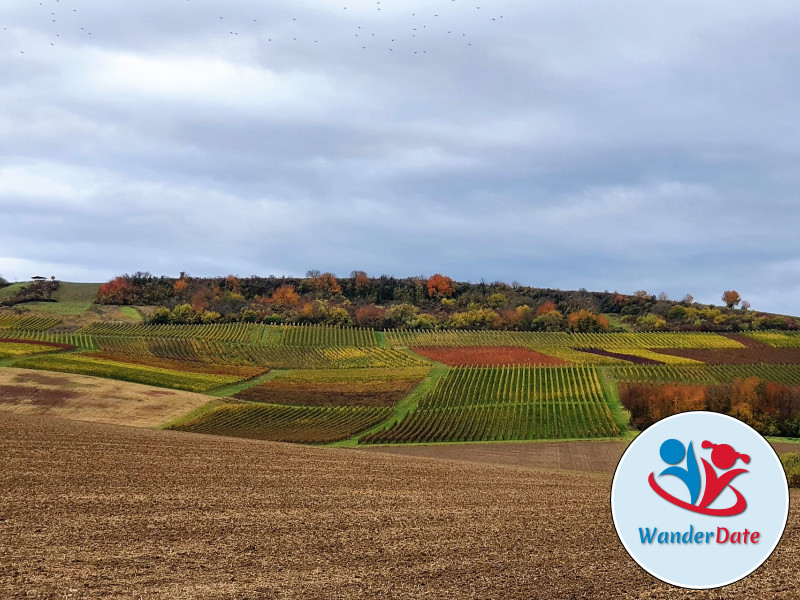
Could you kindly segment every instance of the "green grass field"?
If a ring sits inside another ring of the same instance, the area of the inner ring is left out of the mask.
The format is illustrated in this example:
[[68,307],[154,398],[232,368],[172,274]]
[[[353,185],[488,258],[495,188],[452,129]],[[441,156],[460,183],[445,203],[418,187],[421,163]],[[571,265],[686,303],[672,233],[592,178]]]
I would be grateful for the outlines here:
[[28,284],[27,282],[17,282],[4,287],[0,288],[0,301],[11,297]]

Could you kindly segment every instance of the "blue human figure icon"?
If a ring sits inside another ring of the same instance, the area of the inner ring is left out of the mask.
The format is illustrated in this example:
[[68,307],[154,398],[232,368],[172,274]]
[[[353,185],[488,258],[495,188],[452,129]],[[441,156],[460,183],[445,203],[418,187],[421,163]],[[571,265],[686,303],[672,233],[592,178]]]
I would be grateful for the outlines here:
[[[662,471],[658,476],[669,475],[676,476],[684,482],[688,489],[690,494],[690,502],[693,506],[699,496],[701,485],[700,470],[694,452],[692,443],[690,442],[687,451],[684,447],[683,443],[676,439],[668,439],[661,444],[660,451],[660,457],[668,464],[673,465]],[[686,455],[686,468],[676,466],[684,459]]]

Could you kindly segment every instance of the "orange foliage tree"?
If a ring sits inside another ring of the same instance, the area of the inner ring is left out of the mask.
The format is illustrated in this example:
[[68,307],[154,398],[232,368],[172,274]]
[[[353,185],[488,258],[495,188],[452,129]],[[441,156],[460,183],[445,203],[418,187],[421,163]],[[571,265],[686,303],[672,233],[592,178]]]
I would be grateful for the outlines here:
[[337,278],[330,271],[325,273],[322,273],[310,280],[309,284],[312,290],[319,294],[326,295],[333,295],[342,293],[342,289],[338,282]]
[[736,378],[732,384],[702,385],[620,382],[619,387],[620,401],[631,412],[631,423],[633,427],[643,429],[661,419],[676,413],[694,410],[708,410],[730,415],[746,423],[764,435],[781,435],[791,437],[800,436],[800,387],[792,387],[772,382],[765,382],[758,377]]
[[192,309],[197,313],[201,313],[210,306],[210,301],[207,294],[203,291],[199,291],[192,295],[190,302]]
[[379,328],[384,325],[385,311],[384,309],[373,304],[374,305],[364,306],[357,309],[355,315],[355,321],[358,326],[365,327]]
[[437,273],[428,279],[427,284],[428,294],[430,298],[437,297],[441,298],[452,296],[455,291],[455,286],[454,281],[450,278]]
[[293,286],[287,284],[277,288],[270,298],[269,302],[274,305],[288,307],[297,305],[299,301],[299,297]]
[[228,275],[224,281],[224,287],[226,291],[232,291],[230,292],[240,293],[240,280],[236,276],[232,275]]
[[354,274],[354,282],[355,288],[357,293],[362,294],[368,291],[371,284],[369,276],[363,271],[355,271]]
[[557,306],[552,300],[548,300],[538,307],[536,312],[536,316],[541,316],[551,312],[557,311]]
[[106,304],[127,304],[130,300],[130,295],[135,289],[124,276],[119,276],[99,286],[97,294],[97,301]]
[[587,310],[583,309],[572,313],[568,316],[567,322],[570,329],[575,332],[595,332],[604,331],[609,328],[609,321],[605,316],[597,314]]
[[732,308],[737,305],[741,302],[741,298],[738,292],[734,290],[726,290],[722,295],[722,299],[728,308]]

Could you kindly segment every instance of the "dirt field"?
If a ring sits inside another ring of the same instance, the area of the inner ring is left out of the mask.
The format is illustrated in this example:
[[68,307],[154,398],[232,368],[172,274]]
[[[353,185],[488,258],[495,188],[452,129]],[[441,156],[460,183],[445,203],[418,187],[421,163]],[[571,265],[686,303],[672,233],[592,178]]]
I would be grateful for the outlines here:
[[523,442],[419,445],[363,446],[364,451],[411,456],[533,468],[545,468],[613,473],[620,458],[628,445],[628,441],[590,441],[586,442]]
[[696,360],[709,364],[757,364],[762,362],[780,364],[800,364],[800,348],[775,348],[747,336],[730,334],[726,336],[743,344],[746,348],[698,349],[654,349],[655,352]]
[[717,592],[688,592],[659,583],[633,564],[616,539],[608,510],[609,474],[571,473],[396,456],[356,450],[317,448],[79,422],[36,416],[0,414],[0,587],[4,598],[222,598],[226,599],[321,598],[789,598],[796,597],[796,576],[800,558],[800,495],[792,493],[792,511],[783,541],[768,562],[746,580]]
[[596,348],[573,348],[576,350],[592,354],[625,360],[638,365],[646,365],[663,364],[663,362],[656,360],[646,358],[623,353],[613,352]]
[[[368,451],[400,455],[532,468],[555,469],[613,473],[625,449],[628,445],[628,441],[578,441],[576,442],[525,442],[453,444],[366,446],[359,448]],[[771,443],[778,453],[789,452],[800,452],[800,444],[788,443]]]
[[0,368],[0,412],[11,412],[19,414],[43,414],[78,420],[143,427],[154,427],[183,415],[212,399],[202,394],[175,390],[167,390],[144,385],[71,374],[10,368]]

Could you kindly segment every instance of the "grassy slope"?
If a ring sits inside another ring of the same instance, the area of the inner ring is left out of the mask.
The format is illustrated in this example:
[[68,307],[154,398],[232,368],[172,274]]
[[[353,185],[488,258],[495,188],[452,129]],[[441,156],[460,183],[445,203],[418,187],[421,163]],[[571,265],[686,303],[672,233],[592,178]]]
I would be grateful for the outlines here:
[[8,298],[12,296],[18,292],[22,288],[29,284],[26,282],[20,282],[18,283],[13,283],[5,287],[0,288],[0,300]]
[[91,307],[96,295],[99,284],[95,283],[81,283],[61,282],[58,289],[53,296],[56,302],[37,302],[25,303],[23,307],[33,310],[58,315],[81,315]]
[[608,368],[604,367],[599,367],[597,371],[604,397],[610,409],[613,420],[622,433],[622,438],[632,439],[639,433],[630,428],[630,414],[622,405],[619,396],[617,382],[611,375]]

